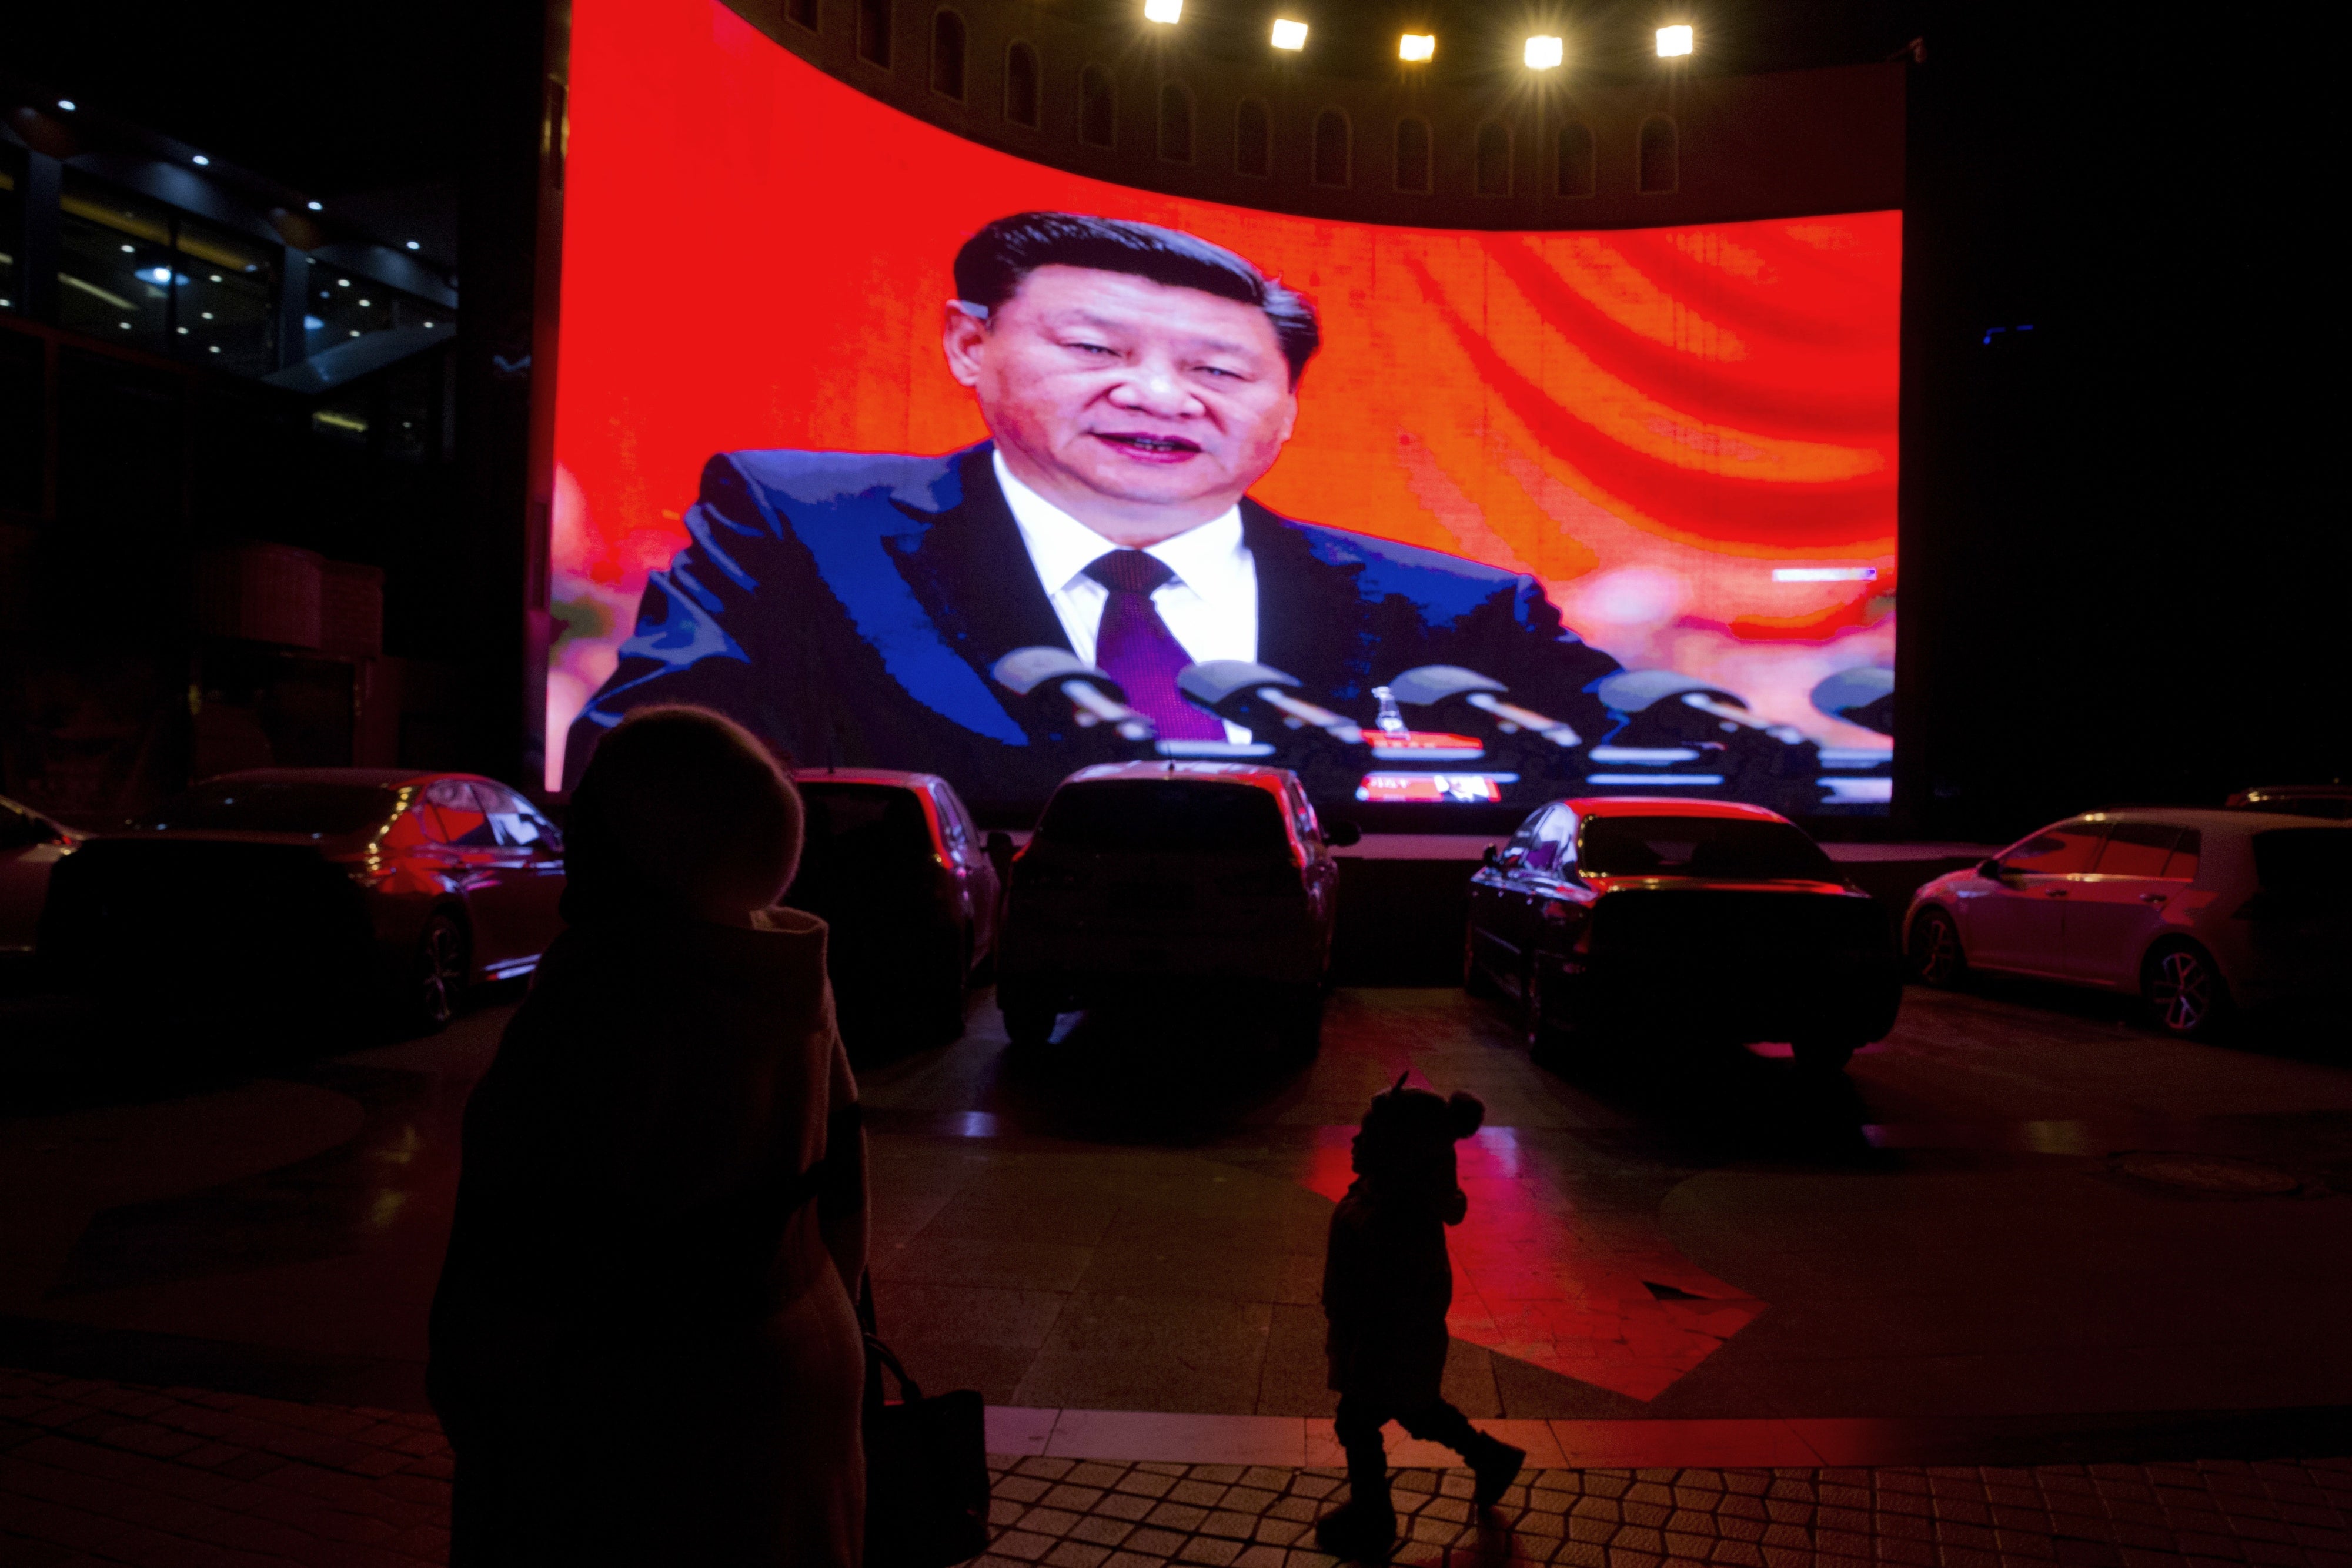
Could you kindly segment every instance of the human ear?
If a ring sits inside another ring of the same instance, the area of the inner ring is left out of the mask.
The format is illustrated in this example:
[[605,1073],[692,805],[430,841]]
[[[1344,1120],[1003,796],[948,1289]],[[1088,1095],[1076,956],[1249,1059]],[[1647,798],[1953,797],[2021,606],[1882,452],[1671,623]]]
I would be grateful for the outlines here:
[[957,382],[969,388],[976,385],[982,372],[982,351],[988,340],[989,325],[985,312],[975,314],[973,308],[960,300],[948,302],[944,311],[942,343],[948,367]]

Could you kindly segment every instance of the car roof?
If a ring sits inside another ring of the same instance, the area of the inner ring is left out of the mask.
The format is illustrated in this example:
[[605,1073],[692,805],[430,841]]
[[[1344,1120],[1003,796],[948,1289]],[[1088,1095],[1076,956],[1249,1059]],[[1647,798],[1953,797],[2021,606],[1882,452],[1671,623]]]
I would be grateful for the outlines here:
[[1296,776],[1288,769],[1251,763],[1187,761],[1101,764],[1081,769],[1062,780],[1063,789],[1076,784],[1119,780],[1161,780],[1172,779],[1253,787],[1279,792],[1296,781]]
[[2182,808],[2135,807],[2105,809],[2081,812],[2063,820],[2110,822],[2144,821],[2166,826],[2192,827],[2204,831],[2251,834],[2290,824],[2321,826],[2352,829],[2352,825],[2320,817],[2305,817],[2284,812],[2262,812],[2218,808]]
[[1593,798],[1571,798],[1563,802],[1581,817],[1678,817],[1746,820],[1788,823],[1788,819],[1766,809],[1741,802],[1664,797],[1612,796]]
[[393,787],[444,777],[480,779],[485,776],[451,770],[408,768],[273,768],[242,770],[212,776],[197,782],[199,786],[235,780],[257,783],[310,783]]
[[796,770],[792,777],[796,784],[839,783],[902,788],[919,790],[947,784],[945,780],[936,774],[875,768],[828,768]]

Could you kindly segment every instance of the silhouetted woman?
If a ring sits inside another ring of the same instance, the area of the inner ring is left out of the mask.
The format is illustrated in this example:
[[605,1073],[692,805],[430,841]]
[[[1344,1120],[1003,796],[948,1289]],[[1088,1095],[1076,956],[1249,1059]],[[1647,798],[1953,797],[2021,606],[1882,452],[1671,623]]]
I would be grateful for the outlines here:
[[466,1111],[457,1218],[433,1313],[430,1390],[457,1456],[451,1563],[458,1568],[509,1563],[851,1566],[861,1555],[864,1479],[858,1433],[864,1345],[852,1304],[866,1249],[864,1153],[853,1081],[833,1021],[822,921],[771,905],[789,882],[803,840],[799,797],[757,740],[721,716],[697,708],[641,709],[605,737],[574,793],[567,837],[567,922]]

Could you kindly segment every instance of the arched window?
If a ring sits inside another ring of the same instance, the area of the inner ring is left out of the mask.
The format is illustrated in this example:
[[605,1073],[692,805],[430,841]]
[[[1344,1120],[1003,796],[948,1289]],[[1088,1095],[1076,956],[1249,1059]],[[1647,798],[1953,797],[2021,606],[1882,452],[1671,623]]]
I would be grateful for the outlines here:
[[946,97],[961,101],[965,94],[966,29],[962,19],[955,12],[942,9],[935,15],[932,31],[931,89]]
[[887,69],[891,62],[891,0],[859,0],[857,51],[861,59]]
[[786,14],[789,20],[797,26],[814,31],[819,27],[819,0],[788,0]]
[[1180,83],[1169,82],[1162,87],[1160,101],[1159,133],[1159,152],[1162,160],[1190,163],[1193,156],[1193,100],[1190,90]]
[[1562,197],[1591,197],[1595,191],[1595,162],[1593,136],[1589,128],[1579,122],[1570,121],[1559,126],[1557,136],[1556,193]]
[[1479,127],[1475,145],[1475,191],[1479,195],[1510,195],[1512,189],[1511,136],[1507,127],[1498,121],[1489,121]]
[[1098,65],[1088,65],[1082,69],[1080,86],[1079,136],[1082,142],[1099,147],[1111,147],[1115,141],[1116,108],[1114,85],[1109,70]]
[[1270,174],[1270,122],[1267,110],[1263,101],[1253,98],[1244,98],[1238,104],[1235,118],[1235,170],[1238,174],[1263,177]]
[[1003,113],[1009,122],[1033,129],[1040,123],[1039,63],[1035,50],[1024,42],[1014,41],[1007,51]]
[[1313,181],[1317,185],[1345,186],[1349,183],[1349,126],[1346,115],[1336,110],[1327,110],[1318,115],[1315,124],[1313,155]]
[[1417,117],[1408,117],[1398,121],[1395,130],[1395,188],[1401,192],[1428,193],[1432,185],[1432,143],[1430,127],[1426,121]]
[[1653,115],[1641,125],[1639,141],[1638,190],[1643,193],[1670,193],[1678,189],[1678,151],[1676,129],[1671,118]]

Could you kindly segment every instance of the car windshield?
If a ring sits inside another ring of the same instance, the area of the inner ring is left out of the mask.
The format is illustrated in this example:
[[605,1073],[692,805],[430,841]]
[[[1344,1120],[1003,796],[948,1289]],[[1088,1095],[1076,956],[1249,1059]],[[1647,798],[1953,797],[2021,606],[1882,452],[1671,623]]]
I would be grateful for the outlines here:
[[1767,880],[1839,881],[1829,857],[1805,834],[1790,824],[1733,818],[1597,816],[1586,821],[1580,845],[1580,861],[1585,873],[1604,875],[1659,875],[1742,881]]
[[2325,894],[2337,894],[2352,877],[2352,829],[2298,828],[2267,831],[2253,835],[2252,844],[2259,885],[2263,892],[2295,900],[2316,899]]
[[388,786],[308,781],[263,781],[226,779],[197,787],[134,821],[132,826],[153,831],[193,830],[342,835],[370,828],[392,817],[399,803],[400,791]]
[[1106,780],[1066,787],[1055,795],[1040,825],[1038,838],[1055,847],[1088,852],[1287,854],[1289,845],[1276,796],[1255,786],[1171,779]]

